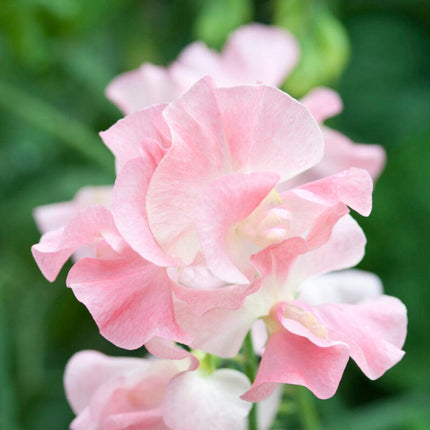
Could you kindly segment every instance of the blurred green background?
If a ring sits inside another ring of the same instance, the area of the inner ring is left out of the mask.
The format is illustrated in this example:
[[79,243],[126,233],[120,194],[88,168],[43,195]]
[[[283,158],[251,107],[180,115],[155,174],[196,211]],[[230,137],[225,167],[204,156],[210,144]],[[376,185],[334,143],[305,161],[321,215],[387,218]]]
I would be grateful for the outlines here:
[[[290,0],[153,0],[0,0],[0,181],[1,195],[0,218],[0,429],[56,430],[67,428],[73,416],[63,395],[62,373],[68,358],[76,351],[89,348],[117,355],[124,354],[99,336],[94,323],[86,310],[65,286],[65,269],[54,284],[50,285],[39,272],[30,254],[30,246],[38,241],[40,236],[31,217],[34,206],[71,199],[78,188],[87,185],[110,184],[114,180],[113,159],[96,134],[120,118],[120,112],[104,98],[104,88],[114,76],[145,61],[168,65],[185,45],[199,37],[215,48],[221,47],[228,33],[241,24],[255,20],[289,27],[299,38],[303,50],[301,63],[284,87],[298,97],[317,84],[331,85],[339,91],[345,103],[345,111],[329,123],[358,142],[380,143],[387,151],[387,166],[375,189],[373,214],[359,221],[368,236],[367,255],[359,267],[375,272],[382,278],[387,293],[398,297],[408,306],[409,328],[405,359],[378,381],[368,381],[353,363],[349,364],[337,395],[328,401],[314,401],[323,429],[398,430],[425,430],[430,428],[430,290],[429,286],[430,144],[430,2],[417,0],[346,0],[342,1]],[[303,428],[291,404],[279,417],[274,429]],[[305,428],[312,430],[320,428],[310,421]]]

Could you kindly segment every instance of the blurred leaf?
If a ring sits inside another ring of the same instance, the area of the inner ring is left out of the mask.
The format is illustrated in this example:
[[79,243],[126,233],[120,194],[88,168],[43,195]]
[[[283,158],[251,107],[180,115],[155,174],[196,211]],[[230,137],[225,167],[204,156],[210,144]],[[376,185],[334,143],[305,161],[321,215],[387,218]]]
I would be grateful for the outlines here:
[[430,410],[428,406],[430,403],[430,393],[426,392],[412,392],[402,396],[390,399],[385,399],[368,406],[360,408],[356,408],[348,413],[339,416],[333,417],[326,424],[328,429],[369,430],[427,430],[430,419]]
[[300,46],[300,58],[299,63],[287,80],[283,87],[288,92],[297,97],[305,95],[310,89],[322,85],[329,85],[336,81],[343,71],[349,56],[349,44],[347,35],[342,25],[332,14],[326,5],[314,0],[276,0],[275,23],[290,30],[298,39]]
[[196,19],[194,27],[194,33],[197,39],[204,41],[210,46],[220,49],[229,34],[238,27],[251,19],[252,15],[252,4],[250,0],[206,0],[201,2],[201,10]]
[[113,161],[106,150],[101,146],[96,136],[84,126],[77,121],[67,116],[49,105],[45,102],[29,95],[17,88],[5,83],[0,82],[0,104],[3,108],[8,109],[35,125],[60,138],[62,142],[67,144],[76,150],[88,157],[101,166],[111,170],[113,169]]

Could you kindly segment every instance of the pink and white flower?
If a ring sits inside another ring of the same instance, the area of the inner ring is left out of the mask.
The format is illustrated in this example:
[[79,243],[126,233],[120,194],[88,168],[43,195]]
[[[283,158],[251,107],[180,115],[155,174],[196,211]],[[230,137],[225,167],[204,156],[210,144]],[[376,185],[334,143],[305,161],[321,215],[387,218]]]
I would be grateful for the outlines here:
[[372,184],[367,171],[354,169],[278,194],[275,188],[279,181],[293,177],[315,164],[322,155],[322,141],[318,125],[303,105],[276,89],[262,85],[216,88],[209,78],[205,78],[184,95],[166,107],[159,105],[131,114],[100,135],[116,157],[118,173],[109,210],[99,206],[82,209],[66,226],[45,234],[32,251],[46,278],[53,280],[70,255],[88,247],[92,248],[91,258],[80,259],[70,271],[67,282],[79,300],[88,307],[104,336],[120,347],[137,348],[156,335],[183,342],[189,338],[177,321],[184,304],[191,307],[191,312],[198,316],[214,309],[239,309],[246,297],[261,288],[261,278],[254,279],[255,267],[251,257],[271,246],[295,237],[304,239],[308,247],[315,248],[326,242],[338,220],[348,212],[347,205],[366,216],[370,212]]
[[[264,321],[269,336],[262,355],[259,371],[251,389],[242,398],[251,401],[263,400],[280,383],[304,385],[321,398],[331,397],[335,392],[349,357],[353,359],[369,378],[376,379],[400,360],[404,353],[401,349],[406,336],[406,309],[398,299],[381,294],[381,284],[370,274],[352,271],[336,272],[357,264],[364,255],[365,238],[357,223],[349,216],[344,216],[334,227],[330,238],[318,248],[311,249],[302,238],[293,238],[269,247],[251,257],[261,279],[261,286],[256,292],[246,297],[243,305],[237,310],[216,309],[197,317],[185,309],[178,313],[178,321],[193,337],[192,346],[225,357],[236,356],[246,334],[258,318]],[[320,288],[319,297],[311,293]]]
[[185,343],[190,340],[188,336],[177,324],[173,308],[172,287],[173,282],[168,276],[165,268],[157,266],[143,259],[131,249],[118,232],[110,212],[102,206],[90,206],[82,210],[64,226],[44,234],[40,242],[32,247],[33,255],[42,272],[48,280],[53,281],[57,276],[61,268],[71,255],[83,249],[91,249],[91,255],[76,262],[68,274],[66,283],[73,291],[78,300],[86,305],[96,322],[102,335],[119,347],[130,349],[138,348],[154,337],[163,337]]
[[121,357],[115,358],[106,356],[95,351],[83,351],[74,355],[66,367],[64,381],[67,398],[77,416],[70,426],[74,430],[123,429],[180,430],[203,429],[242,429],[252,404],[240,399],[240,394],[251,386],[247,377],[238,371],[230,369],[221,369],[208,373],[198,368],[198,360],[184,349],[181,354],[176,353],[176,360],[165,360],[153,358],[142,359]]

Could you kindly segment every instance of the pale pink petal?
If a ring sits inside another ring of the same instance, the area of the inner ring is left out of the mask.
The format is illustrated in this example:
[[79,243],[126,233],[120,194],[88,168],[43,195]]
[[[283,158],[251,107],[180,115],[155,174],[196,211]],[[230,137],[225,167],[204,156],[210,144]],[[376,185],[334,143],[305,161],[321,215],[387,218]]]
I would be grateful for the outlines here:
[[174,63],[169,67],[169,71],[173,80],[177,83],[178,87],[184,91],[193,85],[199,80],[207,75],[212,76],[216,81],[218,85],[230,83],[230,79],[234,79],[229,70],[224,67],[220,54],[210,49],[202,41],[196,41],[184,48]]
[[209,375],[205,375],[198,371],[194,372],[185,372],[175,377],[169,384],[166,390],[162,408],[164,421],[173,430],[191,430],[200,429],[223,430],[235,428],[248,414],[253,404],[240,400],[240,394],[251,386],[245,375],[233,369],[220,369]]
[[156,166],[171,143],[169,129],[162,115],[165,105],[156,105],[130,115],[118,121],[107,130],[100,133],[102,140],[115,156],[116,166],[118,171],[129,161],[138,157],[146,158]]
[[305,107],[294,99],[276,88],[262,85],[249,86],[229,88],[222,88],[215,90],[223,123],[225,137],[228,144],[233,170],[249,172],[258,171],[269,171],[279,174],[282,181],[292,177],[316,164],[323,156],[323,143],[320,130],[316,122]]
[[390,368],[400,361],[404,353],[401,349],[405,341],[407,320],[405,306],[396,298],[388,296],[380,296],[380,297],[361,303],[353,305],[345,304],[327,304],[314,307],[313,311],[321,321],[328,331],[328,336],[332,339],[346,343],[350,348],[350,355],[366,375],[371,379],[379,378]]
[[346,215],[338,221],[334,227],[330,239],[324,244],[317,248],[298,256],[290,268],[288,283],[298,286],[304,281],[309,278],[327,273],[331,271],[344,269],[352,267],[359,263],[363,257],[366,239],[362,230],[354,219],[350,215]]
[[[231,73],[231,84],[251,83],[262,82],[269,85],[280,86],[290,72],[297,63],[299,56],[299,50],[298,45],[294,37],[284,29],[264,25],[256,23],[253,23],[242,27],[231,34],[227,42],[223,51],[223,66]],[[217,75],[214,76],[218,83]]]
[[171,129],[173,145],[159,165],[153,176],[149,187],[147,203],[149,225],[156,239],[168,254],[181,257],[186,263],[191,263],[198,249],[197,235],[193,225],[198,196],[210,181],[227,173],[263,171],[278,173],[284,179],[300,172],[316,163],[322,156],[323,145],[318,126],[307,110],[299,103],[277,89],[258,85],[221,89],[213,89],[211,79],[203,79],[184,95],[166,108],[164,115]]
[[222,357],[233,357],[237,355],[242,345],[246,335],[250,329],[253,323],[259,316],[256,312],[253,306],[244,306],[235,310],[219,308],[211,310],[201,316],[194,315],[187,304],[178,300],[175,303],[175,309],[177,321],[183,329],[193,337],[192,341],[188,345],[193,348],[202,350],[211,354],[218,355]]
[[229,309],[238,309],[243,303],[246,297],[256,291],[260,285],[260,281],[256,281],[249,285],[228,285],[212,290],[203,290],[195,289],[175,284],[173,290],[176,298],[184,302],[189,306],[190,312],[197,316],[201,316],[211,310],[216,308]]
[[367,216],[371,209],[372,202],[371,198],[373,187],[371,179],[368,173],[361,169],[352,168],[348,170],[293,189],[280,194],[284,209],[288,210],[291,215],[289,222],[289,237],[300,236],[305,238],[310,247],[319,247],[330,237],[333,227],[339,219],[348,213],[348,206]]
[[73,430],[98,430],[98,424],[91,419],[90,412],[88,408],[84,410],[72,421],[70,425],[70,429]]
[[268,430],[271,426],[279,410],[281,404],[282,398],[282,387],[278,385],[270,396],[266,398],[257,404],[257,408],[258,430]]
[[65,384],[66,394],[74,410],[79,414],[70,427],[77,430],[100,429],[133,429],[168,430],[162,419],[160,406],[163,399],[166,387],[173,377],[187,368],[189,360],[154,360],[119,357],[108,357],[94,351],[84,351],[73,356],[66,367],[65,378]]
[[320,87],[312,90],[304,97],[300,100],[310,111],[316,120],[320,123],[324,122],[327,119],[340,113],[343,109],[342,101],[338,94],[334,90],[324,87]]
[[352,142],[349,138],[335,130],[323,126],[321,128],[325,145],[324,157],[319,163],[312,168],[278,186],[279,190],[285,190],[332,175],[349,168],[354,167],[367,170],[374,181],[378,178],[384,167],[386,158],[385,150],[382,146],[373,144],[361,144]]
[[153,355],[157,357],[172,360],[181,360],[183,361],[181,370],[196,370],[199,366],[199,360],[191,353],[185,349],[179,346],[174,342],[170,340],[164,338],[154,337],[148,341],[145,345],[146,349]]
[[374,180],[378,178],[384,167],[386,159],[385,149],[382,146],[374,144],[363,144],[355,143],[345,136],[337,131],[323,126],[322,129],[325,145],[325,155],[321,163],[321,167],[324,166],[323,174],[331,174],[335,172],[343,170],[350,167],[355,167],[367,170]]
[[261,292],[266,301],[274,303],[272,296],[282,300],[291,300],[295,297],[298,288],[306,279],[335,270],[348,268],[358,263],[364,255],[365,237],[360,227],[348,214],[335,224],[331,235],[327,242],[315,249],[311,249],[305,240],[301,238],[292,238],[285,241],[280,244],[269,247],[251,257],[253,263],[263,279],[263,285]]
[[145,365],[146,362],[136,358],[121,357],[113,359],[96,351],[87,350],[89,351],[81,351],[77,353],[68,361],[64,375],[64,383],[67,399],[75,413],[80,413],[89,404],[92,397],[100,386],[111,379],[120,375],[133,367]]
[[311,201],[328,206],[341,202],[347,205],[362,215],[366,216],[370,214],[372,205],[371,199],[373,188],[373,182],[367,171],[363,169],[351,168],[342,172],[301,186],[281,194],[282,200],[287,199],[290,193]]
[[205,189],[199,199],[199,205],[196,218],[196,223],[202,251],[206,258],[206,262],[209,268],[215,275],[229,283],[249,284],[248,271],[253,278],[254,271],[248,262],[252,252],[248,253],[243,241],[233,230],[235,226],[253,212],[274,186],[279,178],[277,174],[264,173],[244,174],[238,173],[224,176],[213,181]]
[[164,67],[156,66],[149,63],[145,63],[139,69],[124,73],[115,78],[106,89],[106,97],[121,109],[124,114],[129,114],[151,105],[169,102],[176,96],[178,91],[175,83],[173,82],[169,73]]
[[268,333],[267,328],[263,320],[259,319],[252,325],[251,330],[254,352],[260,356],[262,356],[265,348],[266,343],[268,339]]
[[149,227],[147,218],[146,203],[147,192],[150,180],[157,166],[157,161],[150,157],[140,158],[129,161],[119,173],[114,187],[112,201],[112,213],[119,231],[131,247],[144,258],[160,266],[177,266],[180,262],[165,254],[156,241]]
[[173,145],[158,166],[152,177],[148,190],[147,207],[149,224],[157,241],[170,256],[182,258],[188,264],[192,262],[199,246],[196,232],[194,228],[194,212],[197,198],[207,183],[213,178],[230,170],[230,164],[227,145],[224,138],[223,130],[218,106],[213,93],[212,83],[211,79],[203,79],[184,95],[169,105],[163,113],[171,129]]
[[299,255],[309,252],[309,248],[304,239],[297,237],[296,237],[285,240],[281,244],[271,246],[264,249],[260,252],[255,254],[250,258],[252,262],[259,274],[263,279],[267,278],[271,279],[272,275],[276,279],[283,280],[287,279],[291,266]]
[[163,421],[161,415],[161,411],[157,409],[155,410],[137,412],[130,412],[119,414],[109,415],[104,421],[104,428],[107,430],[170,430]]
[[140,347],[151,338],[156,336],[163,337],[185,343],[190,339],[176,323],[172,300],[172,282],[164,269],[154,265],[140,258],[127,258],[117,258],[113,260],[89,259],[81,260],[74,265],[70,271],[67,280],[67,284],[73,291],[78,300],[85,304],[96,322],[102,335],[117,346],[127,349],[134,349]]
[[126,371],[101,385],[92,397],[88,407],[91,420],[97,424],[97,428],[116,429],[136,429],[148,429],[158,428],[164,429],[160,407],[164,396],[165,390],[170,380],[180,372],[176,362],[167,360],[141,360],[142,365],[131,367]]
[[46,205],[35,208],[33,215],[39,230],[43,234],[63,227],[76,215],[79,210],[75,201],[67,201],[69,202],[53,203],[55,204]]
[[[276,387],[270,395],[260,402],[256,403],[257,410],[257,414],[258,430],[269,430],[271,427],[278,412],[281,404],[282,398],[282,385],[276,385]],[[238,427],[233,430],[248,430],[248,419],[242,421]]]
[[276,387],[276,383],[284,383],[307,386],[318,398],[326,399],[334,395],[348,360],[348,348],[344,345],[337,342],[331,342],[327,341],[317,344],[302,335],[296,335],[284,329],[271,335],[262,358],[257,375],[252,387],[242,398],[249,401],[259,401],[270,395]]
[[382,294],[383,290],[381,281],[377,276],[372,273],[359,270],[346,270],[333,273],[328,273],[324,275],[306,280],[300,285],[299,300],[312,305],[328,303],[347,303],[354,304],[368,299],[375,298]]
[[40,269],[46,278],[52,282],[56,277],[64,264],[73,253],[83,246],[105,242],[109,244],[113,249],[120,249],[122,245],[122,240],[117,231],[111,215],[104,207],[98,206],[83,209],[63,228],[44,234],[39,243],[32,246],[32,253]]

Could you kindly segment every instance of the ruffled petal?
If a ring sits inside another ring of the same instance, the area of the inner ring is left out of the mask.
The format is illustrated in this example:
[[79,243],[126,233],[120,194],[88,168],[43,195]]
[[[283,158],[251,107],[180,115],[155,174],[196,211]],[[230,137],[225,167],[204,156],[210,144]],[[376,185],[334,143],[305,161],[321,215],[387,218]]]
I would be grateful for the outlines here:
[[84,208],[64,227],[43,235],[39,243],[32,247],[32,253],[40,269],[46,278],[52,282],[57,276],[63,265],[73,253],[84,246],[102,244],[104,240],[113,250],[117,250],[121,249],[123,245],[123,241],[116,228],[112,217],[106,208],[99,206]]
[[149,224],[157,241],[168,254],[182,258],[188,264],[192,262],[198,249],[198,240],[194,225],[194,212],[203,189],[213,180],[228,173],[241,172],[275,172],[285,179],[299,173],[315,164],[322,157],[323,145],[318,125],[302,105],[277,89],[258,85],[219,89],[214,89],[210,79],[205,78],[197,83],[193,88],[166,108],[164,115],[171,129],[173,145],[155,171],[149,186],[147,204]]
[[233,369],[220,369],[209,375],[205,375],[198,371],[194,372],[185,372],[175,377],[169,384],[166,390],[162,408],[164,421],[173,430],[209,429],[214,430],[222,430],[235,428],[248,414],[253,404],[240,400],[240,395],[250,387],[249,381],[245,375]]
[[130,115],[118,121],[107,130],[100,133],[102,140],[115,156],[117,172],[129,161],[138,157],[143,157],[156,166],[171,144],[169,129],[166,124],[162,114],[167,105],[156,105]]
[[324,87],[320,87],[312,90],[304,97],[300,100],[310,111],[316,120],[320,123],[324,122],[327,119],[340,113],[343,109],[343,104],[341,99],[335,91]]
[[251,268],[251,275],[254,275],[252,267],[248,263],[251,252],[247,252],[246,245],[233,229],[238,223],[246,218],[261,202],[275,185],[279,176],[275,174],[265,173],[244,174],[238,173],[225,176],[213,181],[205,189],[199,199],[199,206],[197,210],[196,223],[202,250],[209,268],[215,275],[229,283],[249,284],[248,273]]
[[64,383],[67,399],[74,412],[77,414],[84,410],[89,404],[93,395],[94,395],[100,386],[108,381],[137,366],[145,365],[146,362],[136,358],[121,357],[113,359],[99,352],[90,350],[77,352],[68,362],[64,374]]
[[380,297],[361,303],[353,305],[345,304],[327,304],[314,307],[313,310],[328,331],[328,336],[332,339],[346,343],[350,348],[350,356],[370,379],[379,378],[390,368],[400,361],[404,353],[401,349],[405,341],[407,321],[405,306],[396,298],[388,296],[380,296]]
[[299,55],[299,47],[294,37],[284,29],[264,25],[256,23],[253,23],[242,27],[231,34],[227,42],[223,51],[223,67],[230,72],[230,75],[236,79],[231,84],[253,83],[262,82],[268,85],[280,86],[287,76],[290,71],[294,68],[298,61]]
[[139,69],[124,73],[115,78],[106,88],[106,94],[107,98],[120,108],[124,114],[129,114],[154,104],[170,102],[179,92],[177,86],[171,77],[169,72],[163,67],[153,65],[149,63],[145,63]]
[[345,270],[333,273],[328,273],[324,275],[306,280],[301,284],[299,292],[299,300],[312,305],[316,305],[328,303],[346,303],[353,304],[377,297],[384,293],[381,281],[375,274],[358,270]]
[[283,329],[271,335],[267,344],[254,382],[251,389],[241,397],[248,401],[259,401],[269,396],[279,383],[302,385],[310,389],[318,398],[325,399],[334,396],[349,357],[347,346],[338,342],[332,342],[322,339],[316,344],[315,337],[311,340],[303,335],[298,335]]
[[139,158],[129,161],[119,173],[114,188],[112,202],[112,212],[118,229],[131,247],[144,258],[160,266],[175,266],[180,265],[180,261],[169,256],[160,248],[153,235],[148,223],[146,207],[146,200],[148,187],[152,176],[157,166],[157,161],[149,157]]
[[67,278],[67,284],[73,291],[78,300],[85,304],[96,322],[102,335],[117,346],[127,349],[134,349],[140,347],[151,338],[156,336],[163,337],[185,343],[189,341],[189,337],[178,325],[175,318],[172,299],[172,282],[164,269],[154,265],[138,257],[133,259],[128,257],[111,260],[89,259],[81,260],[72,267]]

